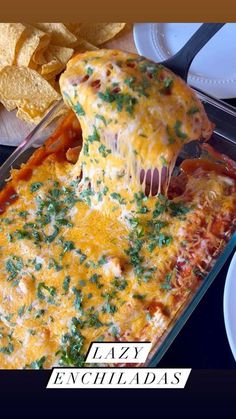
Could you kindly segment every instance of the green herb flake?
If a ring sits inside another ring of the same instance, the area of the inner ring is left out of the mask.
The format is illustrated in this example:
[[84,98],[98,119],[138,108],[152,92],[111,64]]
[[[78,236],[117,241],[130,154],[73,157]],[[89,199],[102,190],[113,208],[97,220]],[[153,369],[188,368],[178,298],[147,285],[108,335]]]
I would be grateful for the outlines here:
[[63,281],[63,286],[62,286],[64,291],[64,295],[68,293],[71,280],[71,277],[70,276],[66,276]]
[[114,285],[114,286],[117,290],[122,291],[127,287],[128,283],[124,278],[121,278],[117,277],[112,281],[112,285]]
[[71,321],[70,332],[63,335],[62,339],[62,343],[60,348],[56,354],[60,356],[59,363],[61,366],[80,367],[84,366],[84,356],[80,353],[84,342],[84,338],[81,334],[79,330],[80,322],[76,317],[73,317]]
[[135,299],[140,300],[144,300],[146,296],[146,294],[134,294],[131,296]]
[[87,258],[87,256],[80,250],[82,249],[77,249],[76,252],[80,257],[79,261],[80,259],[80,264],[82,264]]
[[106,120],[104,116],[100,114],[96,114],[95,117],[96,118],[102,121],[105,126],[107,126],[107,124]]
[[187,207],[185,203],[181,202],[170,202],[169,207],[170,211],[172,216],[181,216],[185,215],[192,210],[190,209],[192,208]]
[[91,143],[95,142],[96,141],[100,141],[100,136],[95,125],[93,127],[93,132],[92,134],[88,136],[87,141]]
[[25,311],[26,306],[24,305],[22,306],[18,309],[18,313],[19,317],[22,317]]
[[187,112],[188,115],[192,115],[201,111],[200,110],[197,106],[192,106]]
[[81,311],[82,307],[82,295],[80,290],[79,290],[75,287],[73,287],[72,290],[75,296],[74,305],[77,311]]
[[89,156],[89,147],[88,143],[84,142],[83,145],[83,153],[85,156]]
[[65,253],[69,251],[71,251],[75,249],[75,245],[73,241],[64,241],[63,244],[63,253]]
[[39,190],[43,184],[42,182],[35,182],[31,184],[30,187],[30,191],[31,193],[35,192]]
[[44,309],[40,309],[36,311],[35,315],[35,319],[37,319],[41,317],[45,314],[46,310]]
[[76,100],[76,104],[73,104],[73,108],[74,108],[76,114],[80,116],[84,116],[85,114],[85,112],[83,108],[79,102],[77,101]]
[[39,370],[44,368],[44,364],[46,361],[46,356],[44,356],[39,359],[32,362],[28,365],[24,366],[26,367],[24,368],[31,369]]
[[111,150],[107,148],[106,148],[104,144],[101,144],[98,149],[99,153],[105,158],[110,154],[111,154]]
[[170,273],[166,275],[165,278],[165,283],[164,281],[161,285],[161,288],[165,290],[169,290],[172,289],[171,280],[172,274]]
[[112,304],[111,303],[107,301],[102,307],[102,312],[105,313],[112,314],[116,313],[118,309],[117,309],[116,305]]
[[38,271],[42,269],[42,263],[35,263],[35,270]]
[[13,237],[12,234],[8,233],[7,232],[7,236],[6,234],[8,242],[12,242],[13,241]]
[[131,115],[133,114],[135,104],[138,102],[136,98],[126,93],[117,92],[119,93],[112,92],[108,87],[104,93],[100,92],[98,93],[98,97],[102,100],[108,103],[113,103],[113,101],[116,105],[117,111],[120,112],[124,109],[125,109],[125,111]]
[[47,243],[52,243],[55,239],[59,233],[59,228],[55,225],[53,226],[54,230],[53,233],[49,235],[46,235],[44,232],[44,241]]
[[48,265],[48,269],[54,268],[57,272],[61,271],[63,268],[63,266],[58,263],[54,258],[51,258],[49,261]]
[[166,158],[162,155],[161,154],[160,159],[161,163],[163,167],[167,167],[168,166]]
[[93,74],[93,68],[89,67],[86,69],[86,74],[90,76]]
[[19,274],[23,267],[23,261],[21,257],[15,256],[13,256],[7,260],[5,265],[6,271],[10,274],[8,278],[7,277],[7,281],[11,281],[16,278],[18,274]]
[[114,192],[110,194],[111,198],[118,201],[120,203],[118,204],[124,205],[126,202],[124,198],[122,198],[120,194],[115,192]]
[[48,286],[44,283],[46,282],[40,282],[37,287],[37,289],[36,294],[38,299],[43,300],[44,300],[49,303],[54,303],[54,298],[56,295],[56,288],[53,286]]
[[101,275],[94,273],[96,274],[93,274],[90,278],[90,282],[94,284],[96,284],[97,288],[99,289],[103,287],[103,283],[102,285],[100,282]]
[[29,212],[27,211],[20,211],[18,214],[20,217],[25,219],[29,214]]
[[186,139],[187,138],[187,134],[181,131],[182,123],[182,122],[178,120],[175,122],[174,129],[176,136],[182,139]]

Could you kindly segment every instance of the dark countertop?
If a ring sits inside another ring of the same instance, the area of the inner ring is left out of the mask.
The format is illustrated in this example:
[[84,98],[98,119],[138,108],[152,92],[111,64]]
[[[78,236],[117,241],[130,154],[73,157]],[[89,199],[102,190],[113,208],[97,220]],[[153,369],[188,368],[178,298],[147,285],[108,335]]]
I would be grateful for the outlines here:
[[[223,308],[223,295],[226,275],[231,259],[230,258],[216,278],[195,310],[158,365],[159,368],[176,367],[190,367],[196,369],[236,369],[236,363],[231,352],[228,342],[224,325]],[[10,155],[14,148],[0,145],[0,165]],[[236,99],[226,101],[231,105],[236,106]]]

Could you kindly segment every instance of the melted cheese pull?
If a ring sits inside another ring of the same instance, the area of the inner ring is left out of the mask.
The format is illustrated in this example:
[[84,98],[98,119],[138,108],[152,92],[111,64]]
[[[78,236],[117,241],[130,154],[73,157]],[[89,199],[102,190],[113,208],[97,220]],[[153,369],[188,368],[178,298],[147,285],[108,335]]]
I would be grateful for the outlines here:
[[[98,178],[98,171],[96,167],[96,160],[101,161],[101,156],[107,158],[108,163],[101,169],[106,171],[106,176],[118,173],[125,173],[125,183],[132,182],[137,192],[141,190],[140,179],[144,190],[147,182],[152,183],[155,176],[158,184],[158,192],[161,192],[161,184],[166,192],[176,159],[184,144],[192,140],[203,138],[207,139],[211,133],[212,126],[207,117],[202,105],[193,92],[181,79],[165,68],[137,55],[113,50],[86,51],[86,53],[78,55],[68,62],[67,69],[61,77],[60,82],[61,90],[65,101],[75,112],[81,124],[84,144],[82,153],[79,163],[83,169],[84,177],[89,177],[91,182]],[[108,160],[111,153],[113,161]],[[94,158],[92,162],[90,158],[91,154]]]

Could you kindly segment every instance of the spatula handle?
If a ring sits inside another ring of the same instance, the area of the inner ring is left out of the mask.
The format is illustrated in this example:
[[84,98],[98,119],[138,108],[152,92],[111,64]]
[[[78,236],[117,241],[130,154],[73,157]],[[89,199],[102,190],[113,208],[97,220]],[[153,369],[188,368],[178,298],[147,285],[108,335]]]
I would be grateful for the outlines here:
[[226,23],[203,23],[200,27],[187,42],[174,56],[167,60],[162,63],[163,65],[171,70],[185,80],[187,80],[188,72],[191,64],[193,60],[197,54],[206,44]]

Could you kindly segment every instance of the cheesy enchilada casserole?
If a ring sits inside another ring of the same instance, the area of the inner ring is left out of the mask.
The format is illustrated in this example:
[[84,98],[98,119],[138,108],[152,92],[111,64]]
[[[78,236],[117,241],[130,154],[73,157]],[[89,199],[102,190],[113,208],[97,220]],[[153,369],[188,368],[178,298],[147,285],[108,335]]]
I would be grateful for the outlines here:
[[0,193],[0,282],[0,368],[50,368],[55,365],[70,366],[83,366],[87,349],[92,341],[150,341],[154,344],[163,336],[169,325],[203,281],[206,273],[234,231],[236,214],[235,163],[225,156],[217,153],[207,143],[202,146],[204,152],[201,158],[183,161],[179,169],[173,172],[177,157],[185,144],[193,140],[207,140],[212,132],[212,126],[201,103],[190,88],[180,79],[168,70],[136,55],[117,51],[99,50],[77,55],[71,60],[60,80],[61,90],[65,101],[72,109],[60,127],[31,157],[19,170],[13,169],[9,181]]

